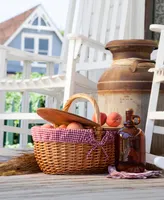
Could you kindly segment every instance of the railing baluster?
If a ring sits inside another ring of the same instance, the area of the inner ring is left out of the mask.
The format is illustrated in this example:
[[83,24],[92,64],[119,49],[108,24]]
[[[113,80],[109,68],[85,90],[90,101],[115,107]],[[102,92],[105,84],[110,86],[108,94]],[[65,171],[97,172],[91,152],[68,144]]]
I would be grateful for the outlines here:
[[[1,67],[0,79],[2,79],[6,77],[7,65],[7,51],[4,49],[0,49],[0,69]],[[2,91],[0,93],[1,100],[0,105],[0,113],[6,112],[5,111],[5,93],[6,92]],[[2,130],[0,130],[0,148],[3,147],[4,133],[4,131]],[[4,126],[4,120],[0,120],[0,125],[1,127]]]
[[[21,112],[29,112],[29,92],[23,92],[22,97],[22,105]],[[30,78],[31,70],[31,62],[29,61],[24,61],[23,72],[23,77],[22,77],[23,79],[28,78]],[[27,141],[28,137],[26,134],[20,134],[20,145],[19,143],[20,148],[25,148],[27,146],[28,140]],[[28,128],[28,120],[21,120],[21,128],[25,130],[29,129]]]

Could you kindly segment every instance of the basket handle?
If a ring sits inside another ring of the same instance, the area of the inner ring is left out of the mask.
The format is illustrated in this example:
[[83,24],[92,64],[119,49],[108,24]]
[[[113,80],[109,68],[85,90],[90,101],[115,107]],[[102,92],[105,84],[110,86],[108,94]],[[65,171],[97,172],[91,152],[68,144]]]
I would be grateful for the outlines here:
[[64,111],[68,112],[69,108],[74,100],[78,99],[79,98],[83,98],[89,101],[92,105],[93,106],[96,117],[96,121],[99,125],[100,123],[100,113],[98,105],[95,99],[92,97],[86,94],[82,93],[78,93],[78,94],[73,95],[68,99],[63,108],[63,112]]

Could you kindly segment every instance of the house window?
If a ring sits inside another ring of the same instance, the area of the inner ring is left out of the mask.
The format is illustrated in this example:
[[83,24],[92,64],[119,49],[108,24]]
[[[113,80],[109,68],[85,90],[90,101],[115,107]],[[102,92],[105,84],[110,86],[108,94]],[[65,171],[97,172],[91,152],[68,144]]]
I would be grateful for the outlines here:
[[44,55],[48,55],[48,51],[49,47],[48,49],[49,43],[48,39],[39,39],[39,47],[38,54]]
[[34,38],[30,38],[26,37],[24,41],[24,50],[29,52],[34,53]]
[[[52,36],[48,35],[37,34],[27,33],[23,33],[22,36],[22,50],[28,51],[29,52],[38,54],[51,56],[52,54]],[[41,62],[36,62],[32,64],[40,66],[40,65],[45,63]]]

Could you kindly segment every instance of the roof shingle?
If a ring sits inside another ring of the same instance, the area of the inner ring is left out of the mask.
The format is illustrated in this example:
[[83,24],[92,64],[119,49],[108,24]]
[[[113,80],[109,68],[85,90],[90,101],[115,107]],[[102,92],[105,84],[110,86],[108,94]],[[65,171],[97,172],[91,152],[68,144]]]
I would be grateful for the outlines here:
[[38,5],[34,7],[14,17],[8,20],[1,23],[0,24],[0,44],[4,44],[14,33],[23,23],[32,13],[38,6]]

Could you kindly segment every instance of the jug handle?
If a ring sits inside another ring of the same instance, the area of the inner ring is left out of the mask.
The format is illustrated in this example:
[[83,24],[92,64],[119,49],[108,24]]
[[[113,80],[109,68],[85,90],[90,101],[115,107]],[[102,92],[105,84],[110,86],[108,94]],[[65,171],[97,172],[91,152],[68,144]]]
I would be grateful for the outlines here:
[[156,62],[152,60],[140,59],[141,60],[136,60],[134,61],[132,66],[130,68],[131,72],[134,73],[136,71],[138,64],[146,62],[153,63],[154,63]]
[[[135,115],[132,115],[132,119],[134,124],[136,125],[140,124],[141,120],[139,116]],[[137,119],[137,122],[133,120],[136,119]]]

